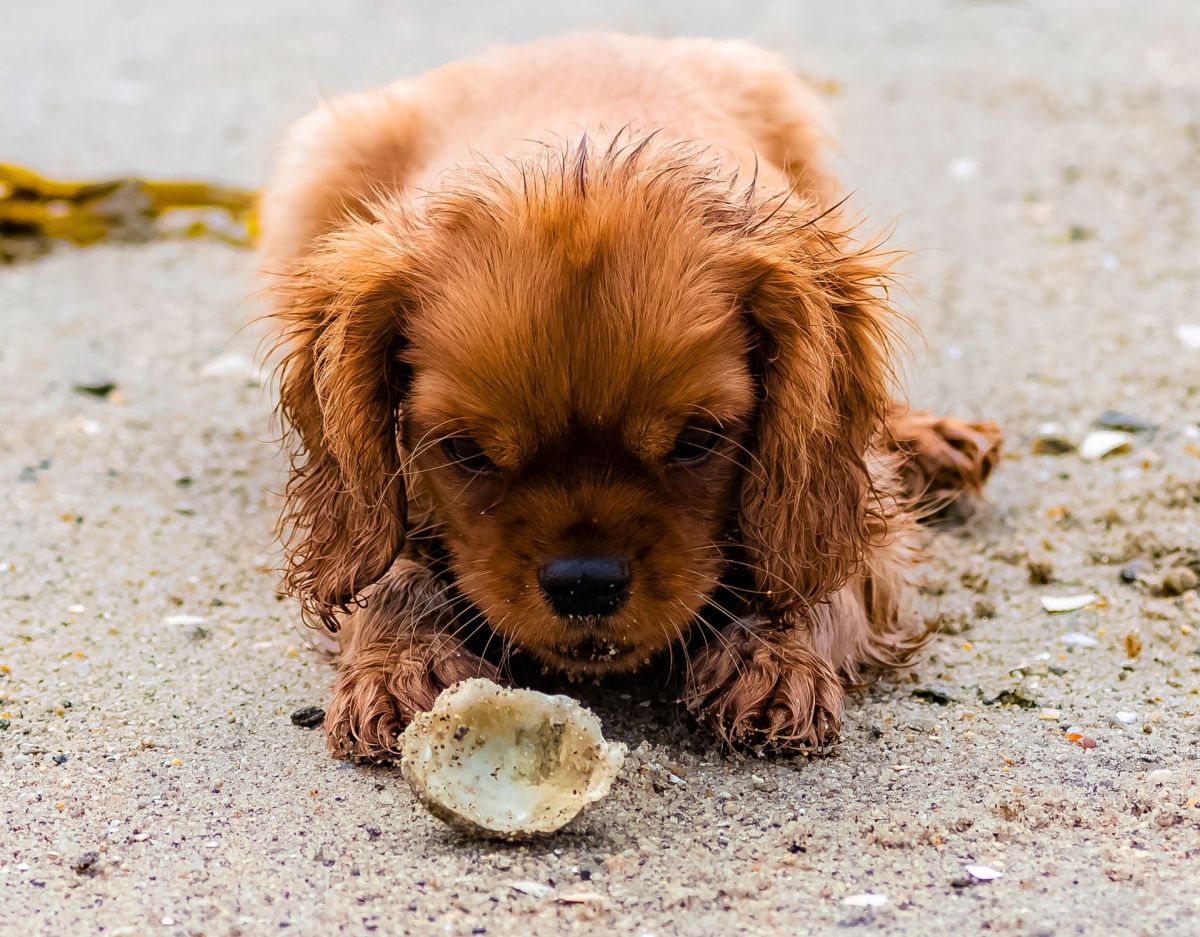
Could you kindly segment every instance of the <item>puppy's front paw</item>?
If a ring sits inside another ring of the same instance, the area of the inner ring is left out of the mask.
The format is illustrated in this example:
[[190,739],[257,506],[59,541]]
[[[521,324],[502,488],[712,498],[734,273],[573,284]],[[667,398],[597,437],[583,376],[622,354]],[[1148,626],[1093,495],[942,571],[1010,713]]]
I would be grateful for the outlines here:
[[831,665],[812,650],[803,634],[795,630],[775,631],[757,628],[752,623],[735,623],[724,630],[719,641],[708,645],[692,662],[684,698],[685,706],[729,747],[776,753],[807,753],[834,743],[838,737],[843,694],[841,682]]
[[498,680],[497,668],[448,639],[419,643],[383,643],[356,650],[340,662],[334,692],[325,720],[327,744],[334,757],[357,761],[390,762],[400,757],[399,736],[417,713],[430,709],[442,690],[462,680],[477,677]]

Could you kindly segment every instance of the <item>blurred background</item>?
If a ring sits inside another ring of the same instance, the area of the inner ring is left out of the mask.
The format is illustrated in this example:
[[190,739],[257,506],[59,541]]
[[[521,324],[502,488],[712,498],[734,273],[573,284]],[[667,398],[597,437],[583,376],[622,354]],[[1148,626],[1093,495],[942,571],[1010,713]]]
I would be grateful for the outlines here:
[[[1195,5],[1179,2],[1132,5],[1121,0],[919,0],[899,6],[875,2],[649,3],[407,3],[360,0],[341,3],[216,1],[163,4],[123,0],[98,5],[51,1],[14,6],[4,14],[8,39],[0,69],[0,156],[54,176],[100,178],[114,174],[211,180],[254,189],[266,179],[280,132],[323,97],[387,82],[499,44],[590,28],[747,38],[781,52],[818,82],[834,113],[842,144],[840,175],[855,195],[851,206],[878,227],[899,223],[894,244],[926,255],[909,268],[923,285],[942,279],[945,263],[956,264],[945,289],[960,290],[966,268],[975,286],[996,285],[981,315],[941,308],[959,299],[943,293],[920,309],[926,328],[950,314],[986,322],[987,330],[1006,327],[1010,311],[1060,297],[1057,264],[1111,278],[1132,235],[1150,258],[1161,257],[1195,232],[1188,212],[1195,180],[1197,62],[1183,40],[1200,21]],[[1036,272],[1024,271],[1020,253],[1037,248],[1047,252]],[[1056,239],[1092,242],[1064,252]],[[1075,337],[1074,324],[1054,339]]]

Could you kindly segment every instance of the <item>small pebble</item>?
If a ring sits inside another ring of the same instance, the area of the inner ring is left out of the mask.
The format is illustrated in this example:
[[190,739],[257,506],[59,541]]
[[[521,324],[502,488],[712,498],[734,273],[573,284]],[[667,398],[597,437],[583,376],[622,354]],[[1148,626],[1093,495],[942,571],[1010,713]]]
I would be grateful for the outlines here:
[[1054,709],[1043,709],[1039,714],[1039,719],[1045,721],[1058,721],[1061,717],[1061,711]]
[[1053,565],[1049,559],[1030,559],[1027,564],[1028,577],[1031,584],[1044,585],[1051,582],[1054,574]]
[[323,724],[326,714],[323,708],[316,706],[307,706],[296,710],[290,715],[291,722],[295,725],[302,728],[315,728]]
[[78,874],[94,874],[96,865],[100,860],[100,854],[96,851],[89,851],[84,853],[71,863],[72,870]]
[[1170,568],[1163,573],[1161,589],[1163,594],[1169,596],[1179,596],[1196,587],[1200,579],[1190,568],[1181,566]]
[[1118,711],[1115,715],[1116,722],[1123,724],[1131,724],[1137,722],[1137,714],[1129,711]]
[[117,384],[111,380],[100,379],[75,383],[71,386],[74,392],[107,400],[117,389]]
[[1175,778],[1175,772],[1169,769],[1155,769],[1147,773],[1146,780],[1147,784],[1157,785],[1171,783]]
[[1076,445],[1067,437],[1058,433],[1051,432],[1037,435],[1032,441],[1032,453],[1039,455],[1048,455],[1052,456],[1063,455],[1075,451]]
[[1100,428],[1131,433],[1153,432],[1158,426],[1137,416],[1115,409],[1104,410],[1094,421],[1094,425]]
[[1120,572],[1119,577],[1122,582],[1129,583],[1135,583],[1140,579],[1145,570],[1147,564],[1144,559],[1136,559],[1123,566]]

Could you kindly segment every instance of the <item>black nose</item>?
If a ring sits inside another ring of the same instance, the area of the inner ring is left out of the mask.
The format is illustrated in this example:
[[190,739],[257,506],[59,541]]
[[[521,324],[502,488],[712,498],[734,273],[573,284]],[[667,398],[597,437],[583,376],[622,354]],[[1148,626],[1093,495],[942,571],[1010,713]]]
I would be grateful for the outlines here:
[[538,580],[542,591],[551,607],[561,616],[599,616],[613,613],[622,605],[628,596],[630,578],[628,565],[624,559],[612,556],[583,555],[550,557],[543,560],[538,571]]

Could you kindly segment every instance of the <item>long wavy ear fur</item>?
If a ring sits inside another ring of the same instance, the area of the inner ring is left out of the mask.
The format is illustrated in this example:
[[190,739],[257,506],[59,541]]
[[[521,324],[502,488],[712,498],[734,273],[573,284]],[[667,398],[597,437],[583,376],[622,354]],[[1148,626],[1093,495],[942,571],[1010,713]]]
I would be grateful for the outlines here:
[[[739,514],[742,539],[757,576],[765,613],[776,615],[807,609],[828,598],[861,567],[865,551],[885,527],[867,464],[868,453],[890,406],[890,357],[893,314],[885,294],[889,256],[856,243],[829,212],[809,222],[775,221],[776,214],[751,227],[740,260],[743,299],[754,346],[752,354],[761,390],[751,447],[756,457],[744,474]],[[790,217],[805,213],[802,204]]]
[[398,233],[380,221],[353,219],[322,240],[313,252],[292,267],[277,290],[277,313],[287,350],[280,365],[280,414],[287,429],[292,467],[279,528],[287,557],[282,587],[300,600],[307,622],[337,630],[336,613],[359,601],[362,591],[385,574],[403,545],[407,503],[399,446],[399,416],[405,376],[399,358],[405,309],[408,304],[405,271],[407,262]]

